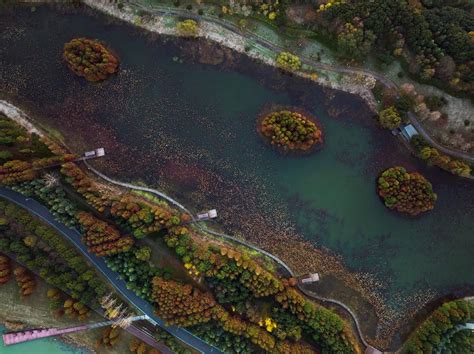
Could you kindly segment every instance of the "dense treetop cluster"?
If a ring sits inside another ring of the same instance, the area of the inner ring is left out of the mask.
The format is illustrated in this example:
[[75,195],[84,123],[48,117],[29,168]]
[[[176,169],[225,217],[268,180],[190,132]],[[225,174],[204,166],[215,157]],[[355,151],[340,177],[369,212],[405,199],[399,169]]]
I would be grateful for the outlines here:
[[456,336],[451,336],[457,325],[462,325],[474,321],[474,305],[466,301],[460,300],[445,303],[437,309],[415,330],[401,351],[404,354],[433,353],[441,352],[442,344],[449,344],[446,352],[453,353],[465,353],[472,352],[474,340],[474,334],[470,331],[460,333]]
[[448,83],[453,90],[474,93],[474,19],[469,11],[473,7],[466,1],[435,1],[429,0],[413,2],[404,0],[386,0],[382,1],[362,0],[351,0],[334,4],[323,11],[324,17],[330,24],[329,29],[338,38],[338,43],[348,55],[358,58],[363,58],[372,50],[384,50],[387,54],[395,56],[403,56],[409,64],[409,70],[424,79],[436,78]]
[[437,196],[433,191],[432,186],[420,173],[409,173],[402,167],[393,167],[384,171],[378,179],[378,193],[383,198],[385,205],[389,208],[414,216],[427,211],[433,209]]
[[104,80],[109,76],[118,71],[118,60],[103,44],[96,40],[85,38],[75,38],[64,45],[63,57],[65,60],[69,68],[77,75],[84,77],[86,80],[94,82]]
[[322,131],[312,120],[300,113],[285,110],[270,113],[261,120],[258,127],[258,131],[273,145],[285,151],[299,151],[306,152],[318,145],[322,144],[323,140]]

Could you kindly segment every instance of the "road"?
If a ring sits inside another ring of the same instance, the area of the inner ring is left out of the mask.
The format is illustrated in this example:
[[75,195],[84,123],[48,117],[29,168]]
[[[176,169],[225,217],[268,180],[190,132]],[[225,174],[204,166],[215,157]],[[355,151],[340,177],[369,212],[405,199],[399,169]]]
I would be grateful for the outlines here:
[[127,289],[125,281],[119,278],[119,274],[108,268],[104,260],[101,258],[89,253],[86,246],[81,241],[81,235],[77,230],[69,228],[63,224],[56,221],[48,209],[40,203],[33,199],[25,197],[21,194],[4,187],[0,187],[0,197],[5,199],[29,211],[69,240],[97,270],[101,272],[115,289],[120,294],[131,304],[137,308],[142,313],[148,316],[150,322],[159,326],[175,337],[194,349],[202,353],[222,353],[220,350],[208,344],[185,329],[174,326],[166,326],[163,320],[155,315],[153,306],[145,300],[139,297],[132,291]]
[[[239,35],[245,35],[245,37],[251,39],[263,47],[276,53],[288,50],[246,29],[242,29],[235,25],[219,18],[215,16],[205,15],[199,15],[185,9],[154,6],[146,6],[138,2],[129,0],[125,2],[132,6],[156,15],[164,16],[169,15],[179,16],[199,21],[203,20],[217,24],[222,27]],[[341,66],[318,62],[306,57],[302,56],[300,58],[302,63],[317,69],[339,73],[368,76],[374,77],[386,87],[398,90],[398,85],[393,81],[387,77],[377,72],[371,70],[359,68]],[[431,145],[443,153],[452,157],[474,163],[474,155],[447,147],[435,141],[412,112],[408,112],[407,116],[412,124],[414,125],[421,136]]]
[[[86,161],[83,161],[88,169],[99,177],[110,183],[123,187],[147,192],[158,196],[166,200],[179,208],[184,212],[190,215],[193,221],[196,221],[194,215],[183,205],[171,197],[160,191],[152,188],[140,186],[129,183],[118,181],[107,176],[96,169]],[[289,277],[297,277],[290,267],[278,257],[252,244],[229,235],[216,232],[199,223],[194,224],[202,231],[243,245],[268,256],[278,264],[287,272]],[[297,286],[299,290],[309,297],[323,302],[337,305],[347,312],[353,320],[358,336],[365,347],[369,347],[370,346],[364,338],[359,320],[356,314],[346,305],[338,300],[322,297],[304,288],[304,287],[299,281]]]

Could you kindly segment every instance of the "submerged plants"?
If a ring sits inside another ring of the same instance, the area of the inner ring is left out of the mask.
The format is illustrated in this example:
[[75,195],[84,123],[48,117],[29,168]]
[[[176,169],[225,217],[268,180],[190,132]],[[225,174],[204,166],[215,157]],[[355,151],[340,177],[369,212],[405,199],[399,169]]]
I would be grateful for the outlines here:
[[102,44],[97,40],[85,38],[75,38],[64,45],[63,57],[66,61],[68,66],[76,75],[84,77],[86,80],[95,82],[104,80],[118,70],[118,59]]
[[402,167],[393,167],[384,171],[378,179],[378,194],[383,198],[385,205],[389,208],[415,216],[423,212],[433,209],[437,196],[433,191],[431,183],[419,173],[409,173]]
[[264,138],[268,140],[273,145],[285,151],[295,151],[306,152],[323,142],[322,133],[321,129],[314,122],[304,115],[297,112],[285,110],[281,110],[270,113],[262,119],[258,126],[258,130]]

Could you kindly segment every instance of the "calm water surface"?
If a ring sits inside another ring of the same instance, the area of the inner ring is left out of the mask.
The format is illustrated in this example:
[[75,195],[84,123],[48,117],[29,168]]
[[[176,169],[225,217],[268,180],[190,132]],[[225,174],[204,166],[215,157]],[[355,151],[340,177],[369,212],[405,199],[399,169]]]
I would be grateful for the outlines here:
[[[409,155],[390,133],[378,129],[373,123],[371,115],[359,99],[345,94],[335,94],[331,102],[321,88],[293,79],[241,57],[224,52],[224,64],[213,66],[198,63],[193,55],[199,52],[194,42],[185,41],[176,43],[146,36],[129,27],[110,22],[103,17],[39,6],[35,12],[23,8],[0,13],[0,96],[28,109],[43,123],[60,131],[76,149],[104,145],[109,153],[101,168],[109,174],[128,180],[142,179],[151,184],[173,189],[177,196],[199,208],[216,206],[227,229],[259,232],[264,226],[281,233],[285,229],[301,234],[304,238],[341,255],[346,265],[353,270],[375,274],[386,286],[384,294],[395,306],[400,300],[399,295],[410,295],[429,288],[444,294],[474,286],[474,189],[472,184],[433,168],[427,168]],[[262,143],[255,131],[255,119],[264,106],[271,103],[302,107],[317,116],[324,128],[326,144],[322,150],[308,157],[293,158],[280,156]],[[435,210],[417,219],[405,218],[388,211],[375,194],[375,177],[382,169],[401,163],[410,170],[418,170],[432,181],[439,198]],[[62,44],[77,35],[103,39],[118,53],[121,61],[121,73],[106,82],[95,85],[73,76],[61,61]],[[329,106],[343,112],[333,119],[327,112]]]

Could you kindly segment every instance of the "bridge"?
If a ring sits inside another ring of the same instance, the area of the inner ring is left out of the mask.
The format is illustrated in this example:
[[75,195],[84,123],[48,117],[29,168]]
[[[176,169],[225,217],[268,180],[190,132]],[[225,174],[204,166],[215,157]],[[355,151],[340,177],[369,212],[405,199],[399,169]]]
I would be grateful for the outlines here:
[[[47,328],[33,329],[22,331],[10,332],[2,335],[4,344],[6,346],[34,340],[39,339],[60,335],[79,332],[85,330],[94,329],[117,324],[117,320],[110,320],[101,322],[70,327],[64,328]],[[135,316],[128,319],[131,321],[145,320],[148,318],[145,314],[140,316]]]

